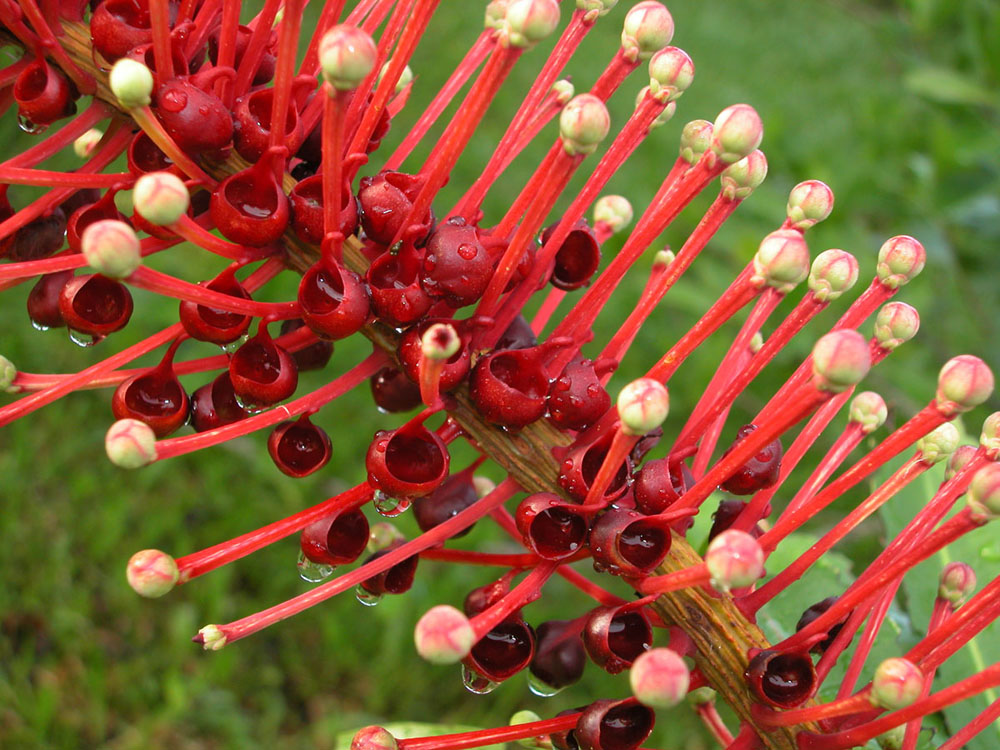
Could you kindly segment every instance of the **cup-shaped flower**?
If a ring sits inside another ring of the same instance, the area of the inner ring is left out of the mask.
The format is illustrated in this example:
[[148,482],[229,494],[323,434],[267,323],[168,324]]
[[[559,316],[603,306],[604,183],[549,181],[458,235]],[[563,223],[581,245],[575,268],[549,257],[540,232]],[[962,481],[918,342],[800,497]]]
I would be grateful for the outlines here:
[[311,422],[304,413],[298,420],[284,422],[276,426],[268,437],[268,452],[276,466],[282,473],[292,477],[299,478],[311,474],[325,466],[330,459],[332,450],[330,438],[324,430]]
[[[812,605],[805,610],[798,620],[795,628],[796,632],[803,629],[828,610],[838,600],[838,596],[830,596]],[[824,639],[815,641],[810,650],[814,653],[823,654],[832,644],[834,640],[840,632],[849,615],[845,616],[827,630]]]
[[813,693],[816,686],[816,673],[812,660],[806,652],[791,652],[787,653],[771,650],[757,652],[751,659],[745,673],[746,679],[752,693],[762,702],[776,708],[793,708],[805,702]]
[[617,674],[630,667],[637,657],[652,646],[652,629],[648,619],[641,609],[629,604],[619,606],[605,606],[594,609],[588,617],[583,630],[583,639],[586,650],[591,659],[600,667],[611,674]]
[[[236,341],[246,334],[252,320],[252,316],[206,306],[185,299],[179,303],[179,319],[187,334],[196,340],[223,345],[229,344]],[[226,269],[215,278],[200,284],[212,291],[248,300],[252,297],[235,276],[235,269],[231,267]]]
[[648,707],[640,703],[634,697],[618,701],[604,700],[594,702],[583,711],[577,724],[574,734],[580,750],[633,750],[639,747],[652,731],[655,720],[654,712]]
[[616,365],[606,360],[597,365],[591,360],[578,357],[567,364],[563,371],[550,385],[546,400],[548,418],[560,429],[584,430],[594,423],[610,408],[611,400],[601,381],[600,376],[597,371],[599,366],[602,375]]
[[[470,471],[461,471],[449,477],[441,485],[428,495],[416,499],[412,506],[414,518],[422,531],[428,531],[461,512],[476,502],[479,498]],[[468,533],[472,526],[450,537],[458,538]]]
[[136,419],[147,424],[158,438],[166,437],[178,429],[187,421],[189,413],[189,397],[173,371],[173,349],[169,349],[160,363],[149,370],[133,376],[119,384],[112,398],[112,411],[117,419]]
[[[783,453],[783,447],[779,438],[776,438],[749,459],[731,476],[720,485],[723,490],[741,496],[750,495],[774,485],[779,478]],[[728,455],[741,441],[758,428],[755,424],[747,424],[740,428],[732,445],[725,451]]]
[[279,239],[287,226],[290,218],[289,201],[275,175],[275,162],[283,163],[285,158],[285,147],[277,147],[268,150],[254,165],[223,180],[211,194],[210,211],[212,219],[221,233],[228,239],[236,243],[256,247],[265,246]]
[[536,651],[529,667],[533,676],[544,685],[554,690],[560,690],[578,681],[582,676],[586,663],[586,654],[580,634],[580,622],[575,620],[551,620],[541,623],[536,629]]
[[595,567],[612,574],[634,577],[641,576],[649,572],[661,562],[669,551],[671,544],[670,519],[656,516],[646,516],[636,511],[613,507],[602,514],[592,525],[588,542],[594,561]]
[[323,257],[304,273],[298,289],[298,302],[306,325],[320,336],[335,340],[345,338],[358,331],[369,319],[371,312],[369,292],[361,277],[332,258]]
[[528,666],[535,653],[535,635],[531,627],[516,615],[514,615],[495,626],[474,644],[463,663],[478,674],[493,682],[502,682]]
[[105,336],[124,327],[128,322],[133,311],[133,300],[127,288],[121,283],[100,275],[85,275],[72,277],[64,285],[60,291],[58,305],[61,317],[70,329],[97,337]]
[[[388,569],[362,582],[360,586],[368,592],[375,595],[390,594],[403,594],[412,587],[420,556],[413,555],[397,563]],[[402,539],[368,556],[365,562],[369,562],[383,556],[402,544]]]
[[366,459],[369,484],[392,497],[408,499],[428,494],[438,487],[448,476],[450,458],[445,444],[436,433],[427,429],[421,424],[411,422],[391,431],[379,431],[370,445]]
[[298,371],[293,359],[285,349],[274,342],[269,333],[266,325],[262,322],[259,327],[257,335],[249,339],[233,354],[229,364],[229,374],[236,397],[245,405],[264,406],[275,404],[288,398],[294,393],[298,383]]
[[584,545],[589,527],[588,519],[576,510],[577,506],[567,502],[555,494],[542,492],[530,495],[520,502],[515,514],[516,523],[526,546],[541,557],[548,560],[559,560],[572,556]]
[[301,551],[311,562],[321,565],[344,565],[354,562],[365,550],[369,541],[369,524],[363,512],[358,507],[337,512],[306,526],[301,533],[300,540]]

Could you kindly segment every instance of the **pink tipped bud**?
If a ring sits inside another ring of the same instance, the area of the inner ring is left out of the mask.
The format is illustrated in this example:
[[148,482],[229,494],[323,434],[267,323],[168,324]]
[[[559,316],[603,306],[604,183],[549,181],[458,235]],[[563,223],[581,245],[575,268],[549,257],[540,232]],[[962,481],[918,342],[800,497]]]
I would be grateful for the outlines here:
[[938,409],[945,413],[951,413],[967,411],[984,402],[992,393],[994,385],[994,378],[990,369],[983,360],[971,355],[960,355],[946,362],[939,374],[936,400]]
[[967,504],[975,521],[982,523],[996,519],[1000,514],[1000,463],[990,463],[979,469],[973,476],[967,492]]
[[504,43],[509,46],[520,47],[532,46],[546,38],[557,28],[560,18],[560,11],[556,0],[512,0],[508,5],[502,26]]
[[607,195],[602,197],[595,203],[593,214],[594,223],[604,223],[614,233],[618,233],[632,222],[634,214],[631,204],[625,197],[618,195]]
[[571,81],[567,79],[559,79],[552,85],[551,90],[556,96],[556,102],[560,107],[564,107],[575,95],[575,88]]
[[880,663],[874,674],[869,699],[874,706],[891,710],[903,708],[911,704],[920,697],[924,681],[924,674],[914,663],[902,658],[889,658]]
[[17,392],[17,388],[12,385],[18,373],[16,366],[6,357],[0,355],[0,392]]
[[855,285],[859,275],[859,265],[856,259],[851,253],[838,249],[828,249],[818,255],[812,264],[808,280],[808,286],[818,300],[824,302],[830,302],[835,300]]
[[1000,453],[1000,412],[995,412],[986,418],[984,422],[980,437],[979,443],[986,451],[991,460],[996,460]]
[[321,39],[318,50],[319,61],[324,80],[337,90],[346,91],[356,89],[374,68],[377,57],[376,45],[370,35],[361,29],[352,25],[342,24],[330,28]]
[[726,108],[719,115],[713,125],[711,148],[718,158],[725,163],[732,163],[741,159],[757,149],[761,142],[763,134],[763,126],[757,111],[749,104],[737,104]]
[[921,461],[931,464],[937,463],[950,457],[958,449],[960,442],[960,435],[958,430],[951,422],[939,426],[917,441],[916,448],[921,454]]
[[190,204],[190,195],[182,180],[171,172],[153,172],[142,175],[136,182],[133,191],[133,206],[142,218],[157,226],[165,226],[175,223],[186,213]]
[[744,200],[763,182],[767,174],[768,166],[764,152],[756,150],[747,156],[732,164],[724,170],[720,178],[722,187],[722,195],[729,200]]
[[639,378],[626,385],[621,391],[617,400],[617,409],[624,433],[634,436],[643,435],[660,426],[665,420],[669,411],[669,398],[667,388],[659,381],[648,378]]
[[972,567],[965,563],[956,561],[949,563],[943,568],[939,578],[938,596],[952,604],[956,608],[965,602],[971,595],[977,584],[976,575]]
[[900,302],[889,302],[880,309],[875,321],[873,333],[881,348],[891,351],[914,337],[919,330],[920,320],[918,311],[910,305]]
[[641,653],[632,664],[629,674],[630,683],[633,695],[643,704],[651,708],[670,708],[681,702],[687,694],[690,681],[689,670],[682,657],[669,648],[656,648]]
[[88,130],[76,139],[74,140],[73,149],[76,156],[82,159],[88,158],[93,154],[104,135],[102,131],[98,129],[93,128]]
[[849,421],[860,424],[863,434],[869,434],[883,425],[887,419],[888,411],[886,403],[880,395],[872,391],[865,391],[857,394],[852,400],[849,409]]
[[790,193],[786,209],[787,218],[792,227],[800,231],[804,231],[827,218],[832,211],[834,204],[834,196],[832,190],[823,182],[816,180],[807,180],[795,186]]
[[753,260],[754,275],[752,281],[759,285],[765,284],[776,288],[779,292],[787,293],[808,277],[810,266],[810,260],[808,247],[801,234],[792,230],[783,229],[770,233],[763,239]]
[[654,268],[659,266],[666,268],[676,260],[676,254],[668,248],[659,251],[655,254],[653,262]]
[[124,109],[130,109],[148,106],[151,101],[151,95],[154,85],[154,80],[150,69],[142,63],[127,57],[123,57],[114,64],[109,74],[108,84],[112,92]]
[[567,154],[571,155],[592,153],[607,135],[610,128],[610,118],[605,104],[597,97],[591,94],[582,94],[573,98],[561,111],[559,125],[564,148]]
[[398,744],[395,738],[387,729],[377,726],[368,726],[358,731],[354,736],[350,746],[350,750],[398,750]]
[[461,346],[461,339],[453,326],[446,323],[435,323],[428,327],[421,338],[421,353],[428,359],[440,361],[447,360],[456,354]]
[[214,624],[210,624],[201,628],[193,640],[202,645],[204,650],[219,651],[227,644],[227,637],[219,626]]
[[889,239],[881,247],[878,254],[877,275],[883,285],[894,289],[904,285],[917,276],[924,267],[926,259],[926,252],[921,243],[912,237],[901,235]]
[[869,349],[864,337],[855,330],[841,329],[827,334],[818,340],[812,351],[814,379],[815,387],[826,391],[841,392],[860,382],[867,374],[871,366]]
[[977,446],[969,445],[962,445],[957,448],[948,459],[944,476],[945,481],[952,479],[977,453]]
[[[676,102],[669,102],[657,116],[650,125],[650,129],[658,128],[667,123],[671,120],[676,112]],[[638,109],[647,96],[652,96],[651,90],[651,86],[644,86],[638,93],[635,100],[635,109]]]
[[764,574],[764,553],[756,539],[748,533],[733,529],[728,529],[715,537],[709,545],[704,560],[711,578],[712,586],[721,591],[750,586]]
[[672,16],[664,5],[653,0],[644,0],[631,8],[626,15],[621,36],[622,47],[625,58],[631,61],[648,59],[657,51],[669,44],[673,36],[674,26]]
[[105,447],[107,455],[113,464],[121,468],[132,469],[139,468],[153,462],[156,458],[156,439],[153,430],[143,422],[133,419],[121,419],[112,424],[105,436]]
[[468,655],[476,641],[476,636],[468,618],[459,610],[449,605],[438,605],[427,611],[417,623],[414,636],[417,650],[421,657],[434,664],[447,664],[456,663]]
[[713,132],[713,124],[705,120],[692,120],[685,125],[681,133],[679,153],[680,158],[693,166],[709,148],[711,144]]
[[694,64],[690,57],[684,50],[672,46],[668,46],[658,51],[652,55],[649,62],[650,92],[659,102],[671,102],[679,98],[689,87],[693,81],[695,71]]
[[99,273],[109,278],[120,279],[131,275],[141,264],[140,242],[133,228],[121,220],[105,219],[88,224],[81,237],[81,250],[88,264]]
[[134,591],[145,598],[155,598],[160,597],[171,591],[179,579],[179,572],[178,567],[173,557],[159,550],[153,549],[147,549],[135,553],[128,562],[126,570],[126,576],[129,584]]

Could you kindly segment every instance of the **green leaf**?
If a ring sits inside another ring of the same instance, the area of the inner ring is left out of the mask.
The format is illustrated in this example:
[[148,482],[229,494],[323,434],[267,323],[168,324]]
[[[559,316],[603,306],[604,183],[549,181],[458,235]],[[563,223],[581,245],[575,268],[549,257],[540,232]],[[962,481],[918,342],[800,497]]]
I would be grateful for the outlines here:
[[927,66],[915,68],[906,73],[903,80],[905,88],[913,93],[939,103],[948,104],[977,105],[995,107],[998,103],[996,95],[970,78],[956,71],[947,68]]

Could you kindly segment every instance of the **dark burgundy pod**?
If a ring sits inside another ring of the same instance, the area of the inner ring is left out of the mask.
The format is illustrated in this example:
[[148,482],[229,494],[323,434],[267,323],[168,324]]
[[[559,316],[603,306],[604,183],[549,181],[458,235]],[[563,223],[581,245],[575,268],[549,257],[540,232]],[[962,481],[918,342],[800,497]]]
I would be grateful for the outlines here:
[[48,64],[44,58],[37,58],[21,70],[14,82],[12,92],[17,103],[19,116],[37,125],[46,125],[77,112],[74,100],[77,94],[73,85],[59,69]]
[[479,360],[470,376],[470,395],[478,410],[487,421],[516,429],[536,421],[544,415],[549,382],[546,366],[549,358],[554,350],[569,345],[572,341],[561,337],[527,349],[495,351]]
[[59,298],[62,288],[74,275],[72,270],[67,270],[41,276],[32,288],[27,300],[27,309],[29,317],[34,325],[42,329],[60,327],[65,325],[59,306]]
[[[377,595],[388,594],[402,594],[409,590],[412,586],[420,555],[414,555],[401,561],[387,570],[372,577],[362,582],[361,587],[371,594]],[[389,547],[374,553],[365,560],[365,564],[383,556],[405,542],[399,541]]]
[[233,136],[233,124],[228,108],[215,95],[201,89],[188,79],[175,78],[154,88],[151,107],[157,118],[184,152],[192,155],[221,149],[228,146]]
[[321,565],[340,565],[352,563],[364,552],[369,540],[369,524],[363,512],[357,508],[336,512],[305,527],[300,535],[300,546],[303,553],[311,562]]
[[[276,32],[272,31],[267,41],[252,83],[257,87],[270,81],[274,76],[276,65],[275,52],[277,48],[278,38]],[[239,67],[248,45],[253,32],[249,27],[241,25],[237,27],[235,49],[234,67]],[[216,27],[208,36],[208,59],[217,66],[221,31],[221,27]]]
[[634,697],[621,700],[597,700],[585,709],[578,720],[575,731],[575,738],[580,750],[635,750],[649,737],[655,722],[655,715],[653,710],[641,704]]
[[[584,501],[609,449],[614,435],[613,424],[606,426],[598,425],[580,434],[568,448],[557,449],[552,452],[560,462],[559,483],[573,498]],[[612,502],[626,494],[631,486],[631,459],[626,457],[604,494],[602,501]]]
[[168,350],[159,364],[147,371],[133,376],[119,384],[113,395],[111,405],[116,419],[132,418],[149,425],[157,438],[163,438],[173,433],[187,421],[189,413],[189,397],[173,371],[173,358],[177,347],[174,343]]
[[804,652],[784,653],[772,650],[763,650],[752,656],[744,675],[752,694],[762,702],[772,707],[786,709],[797,707],[809,699],[816,688],[816,672],[811,658]]
[[[554,287],[566,291],[574,290],[588,284],[599,266],[601,258],[600,248],[593,230],[582,217],[573,227],[557,251],[550,282]],[[553,234],[557,224],[553,224],[542,233],[541,242],[543,246]]]
[[[108,62],[113,63],[128,53],[132,48],[152,41],[151,21],[148,4],[145,0],[104,0],[94,8],[90,23],[91,39],[94,47]],[[175,3],[170,3],[171,15],[175,15],[176,7]]]
[[290,215],[288,200],[275,175],[275,164],[284,165],[284,149],[279,147],[267,151],[256,164],[227,178],[212,192],[210,206],[211,217],[216,226],[225,237],[235,243],[258,247],[267,245],[279,239],[287,226]]
[[[830,596],[811,606],[805,610],[796,625],[796,632],[804,628],[824,613],[838,600],[838,596]],[[814,644],[810,650],[814,653],[822,654],[830,647],[850,615],[847,614],[838,622],[829,628],[824,639]]]
[[204,432],[236,422],[250,415],[249,411],[237,401],[228,370],[224,370],[210,383],[200,387],[191,395],[191,423],[196,432]]
[[632,448],[629,455],[633,465],[639,465],[647,453],[657,446],[662,439],[663,435],[663,431],[662,427],[658,427],[641,436]]
[[522,315],[518,314],[513,320],[498,340],[494,347],[497,350],[514,349],[522,349],[536,346],[538,342],[536,337],[531,327]]
[[377,432],[367,452],[366,463],[369,485],[392,497],[406,499],[427,495],[439,486],[448,477],[450,458],[445,443],[436,433],[427,429],[421,424],[410,422],[394,430]]
[[[717,509],[713,515],[713,522],[708,535],[708,542],[724,531],[730,528],[748,504],[738,499],[721,499]],[[749,533],[755,538],[759,538],[764,533],[756,523]]]
[[[323,369],[328,363],[334,351],[333,343],[325,340],[319,340],[314,343],[291,353],[300,374],[302,372]],[[282,336],[290,333],[305,325],[301,319],[289,319],[282,322],[280,332]]]
[[553,620],[541,623],[536,629],[536,645],[535,654],[529,667],[532,674],[545,685],[555,689],[562,689],[577,682],[582,676],[586,663],[586,654],[580,633],[581,629],[579,621],[573,620]]
[[422,318],[431,308],[433,301],[421,286],[419,277],[422,253],[409,243],[405,243],[397,252],[384,252],[372,262],[367,271],[366,278],[371,295],[373,309],[378,317],[392,327],[403,328]]
[[492,256],[482,243],[477,228],[468,224],[463,217],[455,217],[437,225],[427,238],[420,281],[424,289],[432,298],[442,299],[452,308],[460,308],[478,301],[485,291],[493,275],[494,264]]
[[459,335],[462,344],[457,352],[444,363],[440,374],[439,389],[443,391],[449,391],[465,380],[471,365],[471,355],[469,347],[471,343],[470,326],[467,321],[457,321],[446,318],[426,318],[408,330],[400,337],[397,353],[404,372],[412,382],[419,382],[419,362],[421,358],[421,341],[424,334],[430,326],[439,323],[450,323]]
[[304,413],[298,420],[283,422],[276,426],[268,437],[268,452],[276,466],[281,472],[291,477],[300,478],[313,473],[327,464],[331,456],[331,442],[326,432],[311,422]]
[[[289,194],[292,226],[296,234],[302,241],[315,245],[320,245],[324,236],[324,213],[322,191],[322,175],[313,175],[298,182]],[[357,200],[346,183],[342,191],[339,231],[346,237],[353,235],[357,232],[359,222]]]
[[419,388],[416,384],[401,371],[390,367],[384,367],[370,378],[370,385],[373,398],[377,406],[384,411],[391,413],[396,413],[410,411],[422,403]]
[[515,513],[515,520],[525,545],[542,558],[549,560],[560,560],[570,557],[584,546],[587,536],[589,525],[589,519],[578,511],[578,506],[567,502],[555,494],[542,492],[530,495],[522,500]]
[[463,610],[466,616],[470,618],[480,614],[505,596],[510,590],[510,583],[516,573],[510,572],[500,578],[470,591],[465,598],[463,604]]
[[123,284],[100,275],[75,276],[65,283],[59,295],[59,312],[70,329],[94,336],[104,336],[125,327],[133,311],[133,300],[128,290]]
[[62,208],[57,206],[18,229],[10,239],[7,252],[11,261],[18,262],[36,260],[48,257],[63,247],[66,224],[66,215]]
[[617,674],[628,668],[639,655],[650,648],[652,643],[652,630],[648,617],[632,603],[619,606],[598,607],[590,612],[583,630],[583,639],[586,650],[591,659],[600,667],[611,674]]
[[[575,734],[575,728],[552,733],[549,736],[555,750],[579,750],[579,746]],[[557,718],[582,712],[587,707],[581,706],[576,708],[566,709],[556,714]]]
[[514,616],[507,619],[497,625],[487,633],[473,646],[468,656],[463,660],[463,664],[488,680],[498,683],[504,681],[529,665],[535,652],[535,636],[531,627],[518,617]]
[[[249,162],[256,162],[270,145],[272,121],[273,88],[259,89],[239,98],[234,102],[232,116],[232,130],[234,149]],[[295,97],[293,92],[286,115],[283,143],[298,143],[302,138],[302,127],[295,104]],[[315,87],[315,79],[311,77],[310,85]],[[293,81],[293,91],[297,84],[302,85],[297,81]]]
[[335,340],[347,337],[358,331],[369,319],[371,308],[368,290],[360,276],[339,263],[329,255],[324,255],[304,273],[298,289],[298,300],[303,319],[307,326],[321,337]]
[[[731,476],[720,485],[721,489],[736,495],[750,495],[774,485],[779,478],[783,448],[780,440],[776,438],[751,458]],[[734,441],[724,455],[732,451],[741,440],[757,429],[756,425],[748,424],[740,428]]]
[[298,382],[298,371],[290,354],[272,340],[265,323],[261,321],[257,335],[249,339],[230,358],[229,373],[235,394],[241,402],[248,405],[267,406],[283,401],[294,393]]
[[670,518],[655,516],[647,516],[633,510],[612,507],[601,515],[592,525],[588,542],[596,569],[616,575],[635,577],[646,574],[663,561],[671,546]]
[[[232,343],[247,333],[253,316],[213,308],[190,301],[180,301],[179,306],[179,319],[187,334],[197,340],[222,345]],[[200,284],[210,290],[235,297],[250,300],[251,296],[235,276],[235,268],[229,267],[212,280]]]
[[[361,179],[358,196],[361,207],[361,224],[367,236],[379,244],[388,245],[396,238],[408,216],[415,200],[424,182],[421,177],[400,172],[387,171]],[[433,222],[433,214],[429,209],[424,216],[417,218],[415,224],[423,229],[414,229],[413,235],[409,237],[411,242],[418,243],[427,235]]]
[[85,229],[91,224],[101,220],[118,220],[127,222],[123,214],[119,212],[114,200],[117,190],[109,189],[96,201],[90,204],[79,207],[69,214],[66,224],[66,239],[69,249],[76,253],[81,251],[80,239]]
[[598,420],[611,407],[611,399],[601,382],[600,376],[614,369],[616,363],[605,360],[601,363],[600,372],[593,361],[578,356],[568,364],[560,375],[550,385],[546,399],[548,418],[560,429],[583,430]]
[[[155,54],[153,44],[148,43],[132,48],[124,57],[137,61],[145,65],[152,73],[156,84],[163,83],[156,68]],[[177,29],[173,29],[171,35],[171,51],[174,75],[187,77],[190,72],[187,58],[184,51],[182,42],[176,35]]]
[[[413,502],[412,509],[416,522],[422,531],[427,531],[441,524],[477,502],[479,498],[472,480],[472,473],[468,471],[461,471],[447,478],[439,487],[429,494],[418,498]],[[473,528],[470,526],[462,531],[450,537],[458,538],[466,535]]]
[[137,177],[150,172],[169,171],[179,175],[179,170],[174,166],[173,161],[160,150],[145,133],[139,131],[131,141],[127,151],[127,166],[130,173]]
[[682,461],[669,462],[667,458],[646,461],[635,474],[634,495],[637,507],[641,512],[652,515],[662,512],[676,501],[694,481],[689,469]]

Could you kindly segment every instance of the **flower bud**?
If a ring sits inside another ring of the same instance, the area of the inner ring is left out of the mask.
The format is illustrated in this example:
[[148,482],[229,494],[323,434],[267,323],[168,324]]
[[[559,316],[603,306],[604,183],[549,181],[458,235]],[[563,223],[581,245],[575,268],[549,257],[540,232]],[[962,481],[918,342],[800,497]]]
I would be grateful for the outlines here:
[[561,111],[559,122],[564,149],[568,155],[587,154],[592,153],[600,142],[606,137],[610,128],[610,119],[606,106],[599,98],[591,94],[582,94],[573,98]]
[[768,170],[768,164],[764,153],[758,149],[747,156],[733,163],[723,171],[720,177],[722,188],[722,195],[729,200],[745,200],[764,181]]
[[732,163],[741,159],[757,149],[761,142],[763,134],[763,126],[759,116],[753,107],[747,104],[736,104],[726,108],[719,115],[713,125],[713,132],[711,142],[711,149],[719,159],[725,163]]
[[906,725],[904,724],[893,728],[879,735],[875,738],[880,750],[902,750],[906,731]]
[[641,703],[651,708],[670,708],[681,702],[687,694],[690,681],[689,669],[680,655],[668,648],[656,648],[644,652],[637,657],[630,668],[629,677],[632,693]]
[[733,529],[727,529],[715,537],[709,545],[704,560],[711,578],[712,586],[721,591],[727,591],[733,588],[741,588],[752,585],[764,574],[764,554],[758,542],[748,533]]
[[468,655],[476,641],[476,636],[468,618],[459,610],[449,605],[438,605],[427,611],[417,623],[414,636],[417,650],[421,657],[434,664],[445,664],[456,663]]
[[670,45],[654,53],[650,58],[648,67],[650,78],[649,88],[652,95],[660,102],[671,102],[679,98],[689,87],[693,81],[695,71],[694,64],[689,55],[682,49]]
[[595,203],[593,213],[594,224],[601,223],[606,224],[612,233],[617,233],[630,224],[634,216],[631,204],[627,199],[619,195],[607,195],[602,197]]
[[128,562],[126,570],[126,576],[129,584],[134,591],[145,598],[155,598],[160,597],[171,591],[179,579],[179,569],[173,557],[159,550],[153,549],[146,549],[135,553]]
[[552,85],[551,89],[556,95],[556,101],[560,107],[564,107],[575,95],[575,88],[571,81],[567,79],[559,79]]
[[655,254],[653,262],[653,267],[660,266],[666,268],[676,260],[676,254],[668,248],[659,251]]
[[322,36],[318,49],[318,56],[324,80],[337,90],[346,91],[355,90],[371,72],[374,67],[377,57],[376,45],[370,35],[356,26],[341,24],[331,28]]
[[946,362],[939,374],[936,401],[937,408],[944,413],[950,414],[967,411],[982,403],[991,395],[994,385],[994,377],[989,367],[980,358],[970,355],[960,355]]
[[850,290],[856,284],[859,274],[859,266],[857,260],[851,253],[838,249],[828,249],[817,256],[812,265],[808,279],[808,286],[819,302],[830,302],[836,300],[845,292]]
[[202,644],[204,650],[209,650],[216,651],[220,650],[226,645],[227,637],[218,625],[211,624],[201,628],[195,638],[196,641]]
[[369,726],[361,729],[354,735],[350,746],[350,750],[398,750],[398,744],[395,738],[387,729],[377,726]]
[[934,464],[950,457],[958,448],[960,441],[960,435],[957,428],[949,422],[940,425],[929,433],[918,440],[915,447],[921,454],[921,461],[930,464]]
[[484,23],[484,28],[489,29],[502,30],[507,10],[510,0],[492,0],[488,4],[485,12]]
[[633,62],[638,59],[646,60],[657,51],[669,44],[673,36],[674,28],[672,16],[664,5],[653,0],[644,0],[631,8],[625,16],[621,40],[625,58]]
[[690,690],[686,696],[687,700],[691,705],[698,706],[709,704],[713,704],[716,700],[717,694],[715,690],[707,686],[703,686],[694,690]]
[[107,219],[94,222],[87,226],[81,237],[81,250],[89,265],[99,273],[109,278],[120,279],[129,276],[141,265],[140,242],[134,230],[125,222],[114,219]]
[[877,275],[882,284],[893,289],[903,286],[917,276],[923,268],[926,260],[926,252],[921,243],[912,237],[901,235],[889,239],[881,247],[878,254]]
[[146,65],[128,57],[123,57],[116,62],[111,69],[109,76],[109,87],[124,109],[129,109],[148,106],[151,101],[151,95],[154,85],[152,73]]
[[6,357],[0,355],[0,391],[11,393],[18,391],[13,384],[18,372],[16,366]]
[[576,0],[576,5],[577,9],[584,11],[589,14],[594,13],[598,16],[603,16],[610,12],[617,4],[619,0]]
[[639,378],[626,385],[620,392],[617,402],[617,408],[623,431],[626,435],[641,436],[663,424],[669,412],[669,398],[667,388],[659,381],[648,378]]
[[461,339],[453,326],[447,323],[435,323],[428,327],[421,338],[421,354],[428,359],[440,361],[448,360],[458,352],[461,346]]
[[860,424],[863,433],[867,435],[882,426],[886,421],[888,414],[887,406],[884,400],[879,394],[872,391],[866,391],[856,394],[849,405],[849,421]]
[[967,600],[975,589],[977,583],[976,574],[971,566],[963,562],[954,561],[948,564],[943,568],[939,578],[938,597],[950,602],[955,609]]
[[156,459],[156,439],[152,429],[143,422],[133,419],[120,419],[110,426],[105,438],[105,447],[107,455],[113,464],[121,468],[134,469],[147,465]]
[[496,485],[494,481],[487,477],[479,475],[475,475],[472,480],[478,497],[481,499],[491,493],[496,489]]
[[[403,91],[414,79],[414,74],[410,65],[405,65],[396,83],[394,91],[397,94]],[[380,85],[391,63],[387,62],[383,64],[377,77],[377,85]]]
[[919,330],[920,320],[918,311],[906,303],[895,301],[886,304],[878,312],[874,326],[873,333],[881,348],[891,351],[914,337]]
[[903,658],[889,658],[880,663],[874,674],[869,699],[874,706],[890,710],[894,710],[906,707],[918,699],[923,688],[924,676],[920,669],[913,663]]
[[190,204],[190,195],[182,180],[177,175],[167,172],[150,172],[139,177],[133,188],[133,208],[143,219],[157,226],[165,226],[175,223],[186,213]]
[[978,450],[976,446],[970,445],[962,445],[957,448],[948,459],[944,476],[945,481],[952,479],[976,454]]
[[[516,745],[534,750],[550,750],[552,746],[551,740],[546,736],[542,737],[531,737],[514,741]],[[533,723],[541,720],[541,717],[533,711],[529,710],[521,710],[514,713],[511,717],[508,723],[509,726],[515,726],[521,724]]]
[[756,331],[749,342],[748,347],[751,353],[755,354],[759,352],[763,346],[764,341],[763,336],[760,331]]
[[[667,123],[671,120],[676,112],[676,102],[669,102],[649,125],[650,129],[658,128]],[[644,86],[638,93],[635,100],[636,111],[648,95],[652,96],[650,86]]]
[[834,204],[834,196],[832,190],[823,182],[816,180],[807,180],[795,186],[790,192],[786,210],[787,219],[793,228],[803,231],[826,219],[832,211]]
[[979,440],[980,446],[984,448],[991,460],[995,460],[1000,453],[1000,412],[994,412],[985,419]]
[[502,27],[504,32],[503,43],[508,46],[529,47],[548,37],[557,28],[560,18],[560,11],[556,0],[513,0],[508,4]]
[[713,132],[712,123],[701,119],[688,122],[682,130],[680,141],[679,155],[683,160],[692,165],[698,162],[702,155],[710,148]]
[[751,281],[758,285],[766,284],[775,288],[785,295],[806,279],[809,273],[810,263],[808,247],[800,233],[785,229],[770,233],[763,239],[753,260],[754,274]]
[[967,503],[972,513],[972,517],[976,522],[984,523],[1000,516],[1000,463],[989,463],[978,470],[973,476],[967,492]]
[[812,349],[814,382],[818,389],[835,392],[841,392],[860,382],[867,374],[871,365],[869,349],[866,341],[857,331],[850,329],[841,329],[827,334],[819,339]]
[[90,157],[96,149],[104,134],[101,130],[95,128],[91,128],[74,140],[73,149],[76,156],[82,159]]

